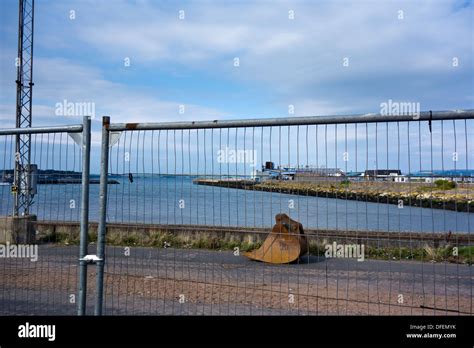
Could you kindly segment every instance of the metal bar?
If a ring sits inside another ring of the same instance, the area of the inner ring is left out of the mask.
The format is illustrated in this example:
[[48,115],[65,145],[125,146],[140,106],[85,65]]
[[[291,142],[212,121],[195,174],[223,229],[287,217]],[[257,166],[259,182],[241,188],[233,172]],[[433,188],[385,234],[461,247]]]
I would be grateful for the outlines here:
[[[29,115],[29,123],[28,127],[31,127],[32,123],[32,106],[33,80],[33,47],[34,25],[34,0],[31,0],[31,10],[29,14],[31,16],[30,27],[31,37],[29,38],[30,42],[30,47],[29,78],[28,88],[29,102],[28,100],[29,105],[28,109]],[[26,135],[26,149],[24,150],[27,164],[27,169],[29,174],[30,169],[31,159],[31,134]],[[29,184],[28,182],[24,203],[26,206],[24,210],[26,215],[30,215],[30,207],[33,202]]]
[[52,133],[79,133],[83,131],[83,124],[78,125],[60,126],[42,127],[20,128],[16,128],[0,129],[0,136],[5,135],[29,134]]
[[[16,106],[16,128],[27,128],[31,127],[32,119],[32,89],[34,85],[32,81],[33,73],[33,42],[34,20],[34,0],[19,0],[19,18],[17,68],[17,76],[16,83],[17,87]],[[30,156],[31,136],[27,133],[18,133],[16,137],[15,156],[14,185],[17,189],[15,194],[14,215],[29,215],[29,208],[32,203],[31,194],[28,184],[28,179],[30,167]]]
[[97,255],[98,259],[97,264],[96,291],[96,296],[95,315],[103,315],[103,300],[104,278],[105,252],[106,215],[107,203],[108,166],[109,144],[109,132],[108,127],[110,123],[110,117],[104,115],[103,119],[102,132],[101,161],[100,172],[99,211],[99,222],[97,244]]
[[222,128],[254,127],[277,126],[305,125],[324,124],[341,124],[364,123],[387,122],[418,121],[441,120],[474,119],[474,110],[456,110],[452,111],[431,111],[420,112],[420,116],[406,115],[392,115],[370,114],[331,116],[315,116],[284,118],[268,118],[241,120],[220,120],[206,121],[184,122],[144,123],[113,123],[108,126],[108,131],[143,130],[156,130],[189,129]]
[[[101,204],[101,234],[105,240],[105,222],[111,234],[122,229],[116,245],[133,245],[140,247],[123,259],[115,249],[107,249],[107,280],[103,279],[105,264],[97,275],[102,278],[102,288],[96,293],[103,297],[96,314],[213,314],[303,314],[352,314],[366,304],[367,315],[382,314],[426,314],[442,310],[472,314],[472,301],[469,297],[469,272],[453,264],[443,271],[440,265],[426,268],[426,261],[440,257],[435,252],[450,238],[451,243],[468,243],[468,236],[469,216],[458,211],[450,212],[450,225],[442,220],[444,212],[419,208],[435,209],[433,201],[422,200],[409,194],[407,207],[400,206],[400,193],[424,188],[432,194],[430,186],[438,160],[425,156],[438,142],[437,124],[446,121],[434,112],[431,118],[394,119],[380,118],[373,122],[363,119],[361,126],[366,128],[360,145],[359,121],[353,119],[329,123],[323,118],[324,134],[320,137],[318,124],[306,123],[306,164],[299,125],[258,124],[261,141],[251,148],[261,147],[259,159],[262,165],[258,187],[231,184],[248,178],[248,153],[247,124],[204,127],[204,123],[179,123],[188,126],[188,141],[178,140],[180,129],[169,127],[178,123],[164,123],[156,129],[165,142],[153,140],[153,124],[129,124],[124,133],[124,157],[117,155],[117,169],[123,165],[122,172],[112,170],[112,162],[104,161],[122,185],[114,187],[125,204],[120,205],[120,198]],[[231,245],[219,244],[231,233],[240,234],[239,243],[259,243],[270,230],[274,214],[284,212],[303,223],[308,241],[307,266],[273,267],[248,266],[234,278]],[[317,267],[311,266],[310,257],[317,257],[332,242],[365,247],[362,256],[369,261],[365,264],[348,259],[338,265],[325,261]],[[400,171],[406,171],[405,159],[408,155],[408,171],[397,180],[376,173],[395,164]],[[427,181],[412,172],[411,155],[420,160],[419,171],[431,169]],[[236,156],[215,154],[213,128],[219,129],[219,149],[234,150]],[[179,171],[179,151],[188,152],[189,170],[185,170],[182,156]],[[272,162],[271,167],[281,172],[278,177],[266,173],[266,161]],[[154,172],[155,158],[148,164],[149,152],[158,156],[159,176]],[[181,198],[187,202],[177,219],[177,201]],[[450,120],[465,119],[469,128],[472,116],[461,114]],[[108,120],[103,124],[107,131],[118,130]],[[309,124],[315,125],[315,136],[308,138]],[[184,181],[189,192],[178,191],[179,182]],[[101,157],[114,155],[106,144]],[[151,216],[139,213],[150,203]],[[432,141],[423,143],[430,135],[428,124],[432,120]],[[190,231],[196,236],[196,244],[184,235]],[[355,141],[349,128],[346,124],[355,124]],[[341,152],[345,157],[343,169],[339,170]],[[399,133],[401,126],[407,128],[406,138]],[[106,217],[106,207],[117,213]],[[221,131],[226,128],[228,135],[220,140]],[[151,134],[151,148],[145,147]],[[206,128],[212,129],[209,142]],[[100,168],[107,178],[108,168]],[[454,137],[455,150],[461,150]],[[221,166],[227,166],[227,173],[222,173]],[[202,255],[204,262],[191,255]],[[311,157],[316,159],[316,164],[308,163]],[[385,187],[392,196],[382,194]],[[411,135],[410,127],[419,129]],[[260,283],[272,284],[264,289]],[[419,308],[418,296],[424,300]],[[286,203],[293,197],[292,207]],[[287,302],[293,294],[295,302]],[[405,258],[414,260],[407,265]],[[433,256],[426,256],[432,248]],[[216,177],[224,180],[211,182]]]
[[85,315],[86,307],[87,277],[87,262],[83,259],[87,255],[88,245],[88,233],[89,211],[89,190],[90,168],[90,157],[91,135],[91,118],[86,115],[83,119],[84,130],[82,136],[83,165],[82,170],[82,179],[81,188],[82,192],[81,207],[80,235],[79,270],[79,285],[78,308],[78,315]]

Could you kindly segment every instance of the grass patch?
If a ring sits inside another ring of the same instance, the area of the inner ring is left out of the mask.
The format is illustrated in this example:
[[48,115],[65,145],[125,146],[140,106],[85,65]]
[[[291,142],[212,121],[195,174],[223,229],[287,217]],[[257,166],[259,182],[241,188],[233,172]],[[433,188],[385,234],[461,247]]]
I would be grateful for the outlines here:
[[249,251],[261,246],[261,242],[253,242],[245,241],[241,242],[237,240],[226,240],[214,235],[207,233],[203,233],[200,237],[182,236],[176,236],[174,233],[155,231],[148,234],[141,234],[135,233],[121,234],[119,233],[107,236],[107,244],[117,246],[136,246],[162,248],[168,247],[182,249],[196,249],[219,250],[234,250],[237,246],[242,251]]
[[458,186],[455,182],[447,180],[440,179],[435,181],[434,180],[434,185],[421,186],[416,190],[424,192],[435,191],[445,191],[454,189]]
[[[242,240],[232,238],[222,238],[215,234],[206,232],[196,232],[192,234],[178,235],[165,231],[153,231],[149,233],[144,233],[136,231],[125,233],[108,233],[106,237],[106,244],[110,246],[128,246],[162,248],[193,249],[218,250],[227,250],[231,251],[238,247],[241,253],[257,249],[263,244],[250,238]],[[458,246],[457,251],[451,245],[436,247],[425,245],[424,246],[411,248],[394,246],[385,247],[365,246],[365,259],[390,260],[411,260],[427,262],[443,262],[473,265],[474,261],[474,246]],[[40,236],[39,242],[46,243],[54,243],[62,245],[79,245],[79,233],[52,232]],[[324,256],[328,240],[315,240],[308,237],[308,254],[314,256]],[[97,242],[97,233],[89,232],[89,243]]]
[[[392,247],[385,247],[365,246],[365,259],[388,260],[411,260],[427,262],[439,262],[456,263],[472,265],[474,262],[474,246],[459,246],[456,255],[455,250],[452,246],[437,247],[437,248],[426,245],[422,247],[411,248],[394,246]],[[330,243],[326,239],[317,241],[313,240],[308,242],[309,255],[316,256],[324,256],[326,251],[325,246]]]
[[40,236],[38,240],[41,243],[54,243],[66,245],[78,245],[79,243],[79,236],[74,235],[69,233],[61,232],[51,232]]
[[474,246],[464,246],[458,247],[457,254],[456,256],[455,250],[452,246],[436,247],[438,248],[426,245],[425,246],[416,248],[396,247],[385,247],[381,248],[371,247],[366,248],[366,257],[371,259],[388,260],[413,260],[427,262],[437,262],[458,263],[471,265],[473,263],[474,255]]
[[456,183],[452,181],[440,179],[433,182],[435,184],[437,189],[440,190],[450,190],[456,188]]
[[350,186],[351,185],[351,181],[347,180],[344,180],[340,182],[340,186],[344,188],[346,188]]
[[459,257],[464,259],[466,263],[470,265],[474,264],[474,246],[460,246],[458,250]]

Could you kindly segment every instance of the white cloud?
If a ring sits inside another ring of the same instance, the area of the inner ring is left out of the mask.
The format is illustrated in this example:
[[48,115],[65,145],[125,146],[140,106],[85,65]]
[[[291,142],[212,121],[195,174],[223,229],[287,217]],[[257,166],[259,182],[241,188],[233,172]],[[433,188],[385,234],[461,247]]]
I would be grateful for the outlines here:
[[[100,70],[95,68],[77,64],[64,59],[58,59],[38,58],[35,63],[36,86],[34,88],[33,125],[77,124],[82,122],[82,115],[72,116],[56,116],[56,103],[61,103],[65,100],[69,102],[88,102],[95,103],[96,118],[94,123],[99,123],[103,115],[110,115],[113,122],[149,122],[184,121],[214,119],[220,119],[228,115],[225,113],[205,106],[190,104],[184,104],[184,113],[180,113],[181,101],[163,100],[150,93],[146,93],[124,84],[108,81],[101,74]],[[0,104],[0,119],[3,127],[15,127],[15,103],[10,103]],[[94,143],[98,143],[98,139],[93,138]],[[93,136],[100,136],[99,132]]]
[[[469,9],[452,13],[452,2],[377,2],[371,1],[349,2],[279,2],[254,4],[246,2],[228,4],[208,2],[190,3],[182,6],[186,13],[186,20],[178,20],[178,8],[163,8],[152,3],[139,4],[116,2],[113,8],[102,6],[87,14],[86,24],[75,27],[79,39],[109,55],[116,56],[132,55],[141,62],[150,63],[170,60],[184,64],[201,64],[208,68],[210,62],[218,61],[221,65],[226,64],[229,55],[241,54],[245,58],[248,76],[273,80],[291,76],[293,67],[305,68],[320,66],[318,78],[329,79],[344,73],[337,67],[342,57],[348,56],[354,59],[354,68],[362,72],[386,69],[401,71],[424,68],[430,70],[445,66],[443,59],[432,59],[444,52],[457,52],[467,58],[472,44],[469,40],[452,40],[469,34]],[[287,18],[289,8],[294,8],[296,19],[292,21]],[[404,10],[404,20],[398,20],[398,10]],[[255,76],[258,69],[262,72]],[[287,63],[286,67],[280,63]]]
[[144,92],[138,88],[134,88],[123,83],[113,82],[104,78],[99,69],[78,64],[62,59],[49,59],[41,58],[36,61],[36,74],[37,86],[35,93],[36,99],[49,101],[51,107],[66,100],[73,102],[87,101],[95,103],[96,111],[98,116],[107,114],[114,117],[114,122],[125,122],[131,119],[144,121],[162,121],[175,120],[179,118],[184,120],[197,118],[216,117],[221,117],[225,114],[213,109],[195,105],[185,105],[185,112],[180,115],[179,110],[180,101],[172,101],[164,100],[150,93]]
[[[135,77],[132,86],[122,74],[115,79],[113,72],[125,57],[130,57],[134,68],[140,74],[162,70],[178,76],[184,69],[193,73],[204,73],[218,79],[229,79],[254,88],[256,84],[273,97],[268,100],[279,108],[290,103],[296,105],[296,115],[366,112],[375,111],[381,100],[411,97],[432,109],[438,104],[443,108],[472,106],[472,93],[457,81],[463,75],[472,80],[472,39],[471,8],[454,11],[455,1],[387,2],[366,1],[238,2],[194,2],[179,4],[148,1],[116,1],[111,2],[84,1],[65,3],[38,3],[36,44],[49,53],[49,57],[35,57],[35,112],[42,118],[48,110],[37,110],[38,106],[48,107],[64,99],[95,101],[97,114],[110,114],[119,120],[144,120],[209,119],[226,117],[220,111],[201,105],[189,105],[184,116],[177,113],[180,100],[169,100],[140,86]],[[458,57],[461,66],[455,71],[450,65],[453,57]],[[232,60],[237,55],[241,63],[239,70],[233,67]],[[180,8],[186,11],[186,20],[177,19]],[[77,12],[73,22],[67,17],[71,8]],[[350,67],[342,67],[343,57],[349,57]],[[288,19],[288,9],[295,11],[295,20]],[[404,20],[398,20],[398,10],[403,10]],[[14,87],[9,80],[12,91],[7,99],[14,95]]]

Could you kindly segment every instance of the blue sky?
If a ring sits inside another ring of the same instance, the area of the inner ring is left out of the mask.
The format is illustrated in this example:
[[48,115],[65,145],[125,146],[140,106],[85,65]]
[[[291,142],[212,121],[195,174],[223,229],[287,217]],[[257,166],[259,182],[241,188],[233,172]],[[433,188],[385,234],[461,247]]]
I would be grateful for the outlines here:
[[[419,102],[422,110],[474,109],[473,14],[474,4],[470,1],[231,1],[94,1],[82,0],[56,1],[36,0],[33,125],[79,123],[80,117],[55,116],[55,104],[63,101],[95,103],[94,144],[99,142],[99,123],[101,114],[111,115],[114,122],[143,121],[197,120],[344,114],[380,112],[380,103],[389,100]],[[17,35],[17,0],[1,0],[0,5],[0,119],[3,127],[14,126]],[[295,115],[288,115],[289,104],[294,105]],[[239,57],[240,67],[234,67],[234,57]],[[179,10],[184,10],[185,20],[179,19]],[[179,113],[181,103],[186,107],[184,115]],[[294,20],[288,18],[289,10],[294,11]],[[130,67],[123,65],[126,58],[130,58]],[[343,59],[348,57],[349,65],[343,66]],[[453,68],[453,57],[460,63]],[[76,19],[70,19],[72,10]]]

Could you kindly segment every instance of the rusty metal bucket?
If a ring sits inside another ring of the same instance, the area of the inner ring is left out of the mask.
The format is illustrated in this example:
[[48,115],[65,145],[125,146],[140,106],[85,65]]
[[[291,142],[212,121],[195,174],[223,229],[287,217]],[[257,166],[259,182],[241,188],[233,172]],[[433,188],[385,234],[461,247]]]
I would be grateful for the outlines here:
[[276,223],[260,248],[249,252],[243,253],[243,255],[253,260],[276,264],[290,263],[296,261],[307,252],[308,245],[306,235],[305,237],[302,224],[292,219],[287,214],[277,214],[275,217]]

